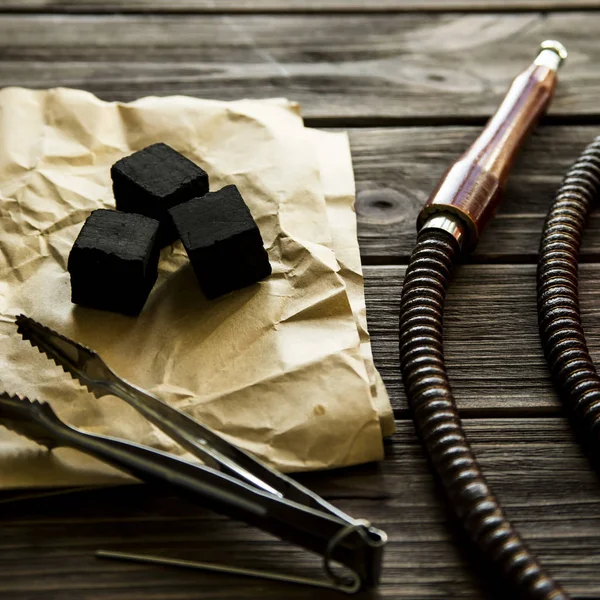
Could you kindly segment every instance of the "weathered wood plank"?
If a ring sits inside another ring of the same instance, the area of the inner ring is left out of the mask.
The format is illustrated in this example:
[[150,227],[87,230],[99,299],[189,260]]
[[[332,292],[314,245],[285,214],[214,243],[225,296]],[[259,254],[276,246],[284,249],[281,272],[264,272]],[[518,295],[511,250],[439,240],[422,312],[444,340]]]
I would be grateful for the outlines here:
[[493,11],[584,9],[600,7],[599,0],[366,0],[217,0],[172,0],[168,3],[163,0],[6,0],[0,7],[0,11],[15,10],[29,11],[86,12],[102,13],[113,12],[139,12],[170,13],[181,12],[214,13],[232,12],[255,13],[267,11],[287,13],[292,11],[297,12],[316,13],[333,11],[340,12],[358,12],[455,11]]
[[[473,127],[424,127],[415,128],[352,129],[350,135],[357,188],[357,210],[361,250],[364,262],[406,262],[416,240],[415,224],[418,213],[443,173],[477,136],[480,129]],[[543,223],[551,202],[566,171],[587,144],[600,134],[600,126],[574,126],[568,127],[542,126],[537,129],[522,151],[507,187],[504,202],[482,238],[472,260],[506,262],[536,262]],[[600,213],[595,211],[590,221],[582,249],[583,260],[598,260],[600,256]]]
[[[43,499],[15,505],[3,505],[0,517],[0,558],[4,567],[0,572],[2,597],[20,599],[71,597],[112,600],[138,597],[164,599],[282,598],[332,600],[339,597],[337,593],[248,579],[94,560],[93,553],[99,547],[152,553],[318,576],[320,563],[315,559],[253,529],[214,515],[182,500],[151,492],[147,487],[135,486],[115,490]],[[510,517],[554,575],[562,581],[571,593],[596,598],[600,593],[597,565],[600,558],[600,484],[572,439],[563,419],[468,420],[466,429],[486,474]],[[434,484],[409,422],[398,422],[398,432],[383,463],[302,477],[304,482],[354,516],[368,518],[388,532],[390,541],[386,550],[382,584],[376,597],[420,600],[439,598],[482,598],[484,571],[473,566]]]
[[493,112],[512,78],[527,65],[542,38],[558,38],[571,48],[571,59],[561,74],[561,84],[550,112],[556,116],[600,117],[598,99],[600,84],[595,72],[600,52],[600,13],[568,12],[563,13],[484,14],[320,15],[169,16],[117,15],[106,16],[40,15],[17,16],[4,13],[0,18],[0,77],[2,84],[41,87],[65,85],[87,89],[106,99],[130,100],[143,95],[185,94],[226,99],[245,97],[288,96],[303,103],[305,115],[322,123],[362,119],[413,120],[433,117],[437,120],[484,119]]
[[[450,377],[459,407],[464,415],[554,414],[561,409],[560,404],[551,382],[539,339],[537,323],[535,265],[465,265],[459,268],[447,299],[445,321],[445,354]],[[398,344],[398,318],[401,284],[404,267],[369,267],[365,268],[367,312],[375,361],[383,377],[398,415],[405,414],[407,407],[399,371]],[[583,264],[581,268],[581,308],[590,350],[595,360],[600,360],[600,265]]]

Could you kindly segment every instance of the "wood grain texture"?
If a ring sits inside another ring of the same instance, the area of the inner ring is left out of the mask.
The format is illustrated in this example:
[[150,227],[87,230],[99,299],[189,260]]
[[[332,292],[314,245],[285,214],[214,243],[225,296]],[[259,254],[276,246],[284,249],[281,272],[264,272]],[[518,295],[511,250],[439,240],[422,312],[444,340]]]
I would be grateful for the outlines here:
[[557,118],[599,118],[597,63],[600,52],[600,13],[568,12],[564,13],[483,14],[287,15],[196,16],[192,15],[38,15],[0,15],[0,77],[3,84],[36,87],[68,86],[87,89],[105,99],[130,100],[141,96],[178,94],[225,99],[250,97],[287,96],[302,103],[306,116],[322,124],[383,121],[414,123],[418,119],[445,122],[460,120],[484,120],[494,111],[512,79],[530,63],[542,39],[559,38],[570,50],[570,59],[561,73],[559,88],[550,113]]
[[[352,129],[350,135],[357,189],[357,210],[361,251],[365,263],[407,262],[416,240],[415,224],[418,213],[444,172],[476,138],[481,129],[474,127],[417,127],[406,128]],[[503,204],[483,235],[471,261],[536,262],[543,223],[550,205],[566,171],[583,150],[600,132],[600,126],[542,126],[537,129],[522,150],[508,183]],[[584,238],[581,260],[590,261],[600,259],[600,213],[594,210]]]
[[167,3],[163,0],[5,0],[0,7],[0,11],[18,10],[25,11],[88,12],[98,13],[117,12],[137,12],[170,13],[176,12],[215,13],[231,12],[254,13],[267,11],[286,13],[293,12],[318,13],[331,11],[340,12],[356,12],[457,11],[494,11],[587,9],[600,7],[599,0],[367,0],[287,0],[171,0]]
[[[539,128],[523,152],[508,187],[506,200],[471,260],[481,263],[461,266],[449,294],[445,320],[448,369],[469,437],[483,468],[506,511],[548,568],[579,598],[600,598],[600,483],[573,440],[550,381],[538,338],[535,308],[535,261],[543,218],[566,169],[600,129],[598,58],[600,51],[600,12],[575,12],[579,8],[600,8],[598,0],[226,0],[5,0],[0,7],[0,70],[3,85],[81,87],[108,99],[131,100],[144,95],[186,94],[217,98],[285,96],[301,102],[309,123],[323,126],[385,124],[395,128],[350,130],[358,194],[357,208],[362,255],[367,264],[406,263],[415,241],[414,222],[418,211],[442,173],[477,134],[502,97],[511,79],[528,63],[538,42],[548,37],[560,38],[571,50],[549,121],[555,124]],[[0,599],[84,598],[94,600],[338,599],[337,593],[239,578],[96,560],[92,552],[101,547],[317,575],[320,561],[254,530],[147,487],[134,486],[7,504],[0,499]],[[401,420],[382,463],[305,476],[301,480],[354,516],[369,518],[390,535],[381,588],[361,598],[408,600],[510,598],[478,563],[442,502],[409,421]],[[408,416],[398,368],[397,329],[402,266],[367,266],[366,293],[375,360],[388,386],[398,416]],[[600,361],[600,264],[582,265],[581,299],[584,323],[594,358]],[[600,261],[600,213],[594,213],[584,243],[583,260]],[[32,14],[11,15],[11,9]]]
[[[319,560],[262,534],[257,530],[217,516],[187,502],[136,485],[124,488],[2,505],[0,516],[0,561],[0,597],[19,599],[57,598],[116,599],[208,599],[281,598],[335,600],[340,594],[302,587],[172,569],[95,560],[92,553],[99,548],[137,551],[319,576]],[[600,483],[575,443],[563,419],[468,420],[465,427],[482,466],[508,514],[550,570],[573,593],[590,598],[600,596],[597,566],[600,556]],[[482,598],[495,584],[466,551],[435,486],[410,423],[402,421],[384,462],[337,471],[303,476],[302,481],[356,517],[369,518],[391,537],[385,556],[382,585],[377,592],[360,596],[366,598],[404,598],[413,600],[441,598]]]
[[[550,415],[561,411],[561,405],[551,382],[538,334],[536,303],[536,269],[534,265],[463,265],[458,269],[447,298],[445,318],[445,358],[456,400],[463,415],[478,416],[531,414]],[[397,415],[407,415],[407,407],[399,370],[398,345],[398,318],[403,267],[366,267],[365,272],[367,311],[375,362],[383,377]],[[596,363],[600,365],[600,264],[583,264],[580,270],[580,290],[582,317],[591,353]]]

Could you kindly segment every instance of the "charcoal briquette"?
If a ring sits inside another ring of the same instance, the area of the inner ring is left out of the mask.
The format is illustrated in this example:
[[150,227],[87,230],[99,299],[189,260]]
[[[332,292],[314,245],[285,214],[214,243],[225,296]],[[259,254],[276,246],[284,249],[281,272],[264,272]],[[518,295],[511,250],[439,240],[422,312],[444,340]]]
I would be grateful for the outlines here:
[[207,173],[197,165],[169,146],[163,143],[156,143],[118,161],[111,168],[114,195],[117,209],[128,213],[138,213],[157,220],[161,223],[159,234],[159,243],[162,247],[177,240],[177,234],[167,213],[168,209],[178,204],[206,194],[209,189],[209,181]]
[[157,242],[159,227],[159,221],[137,214],[131,214],[109,210],[100,209],[93,212],[85,222],[71,250],[68,261],[68,268],[71,278],[72,302],[79,305],[136,316],[142,309],[157,278],[157,268],[160,248]]
[[176,230],[183,243],[203,293],[207,298],[212,299],[259,281],[271,274],[271,267],[259,229],[241,195],[235,185],[229,185],[220,190],[175,206],[169,210]]

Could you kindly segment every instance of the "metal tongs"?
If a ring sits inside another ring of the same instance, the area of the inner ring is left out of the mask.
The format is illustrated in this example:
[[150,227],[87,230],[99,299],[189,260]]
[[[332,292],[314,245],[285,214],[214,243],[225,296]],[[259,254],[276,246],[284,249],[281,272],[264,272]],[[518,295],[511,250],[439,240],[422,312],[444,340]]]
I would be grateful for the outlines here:
[[[197,500],[211,510],[239,519],[322,556],[326,579],[320,580],[276,573],[128,553],[99,551],[100,557],[170,565],[243,575],[330,588],[349,593],[377,585],[380,574],[383,548],[387,540],[386,534],[366,521],[352,518],[300,484],[227,441],[210,429],[152,395],[117,376],[94,351],[21,314],[16,319],[18,333],[98,397],[112,395],[121,398],[193,455],[201,459],[204,464],[195,464],[156,449],[115,438],[84,432],[62,422],[47,403],[0,392],[0,424],[49,448],[67,446],[89,454],[145,481],[164,484]],[[346,567],[344,575],[333,572],[333,561]]]

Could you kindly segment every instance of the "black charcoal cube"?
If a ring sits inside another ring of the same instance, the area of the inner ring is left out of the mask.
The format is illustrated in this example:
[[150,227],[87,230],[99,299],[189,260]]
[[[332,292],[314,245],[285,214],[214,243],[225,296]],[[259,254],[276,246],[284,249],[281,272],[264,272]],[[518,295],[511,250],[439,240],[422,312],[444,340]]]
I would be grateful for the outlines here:
[[207,173],[194,163],[169,146],[163,143],[156,143],[122,159],[115,163],[111,169],[113,188],[117,209],[128,213],[138,213],[157,220],[162,224],[159,233],[159,243],[161,247],[173,242],[178,238],[167,212],[171,207],[207,193],[209,189],[209,181]]
[[201,198],[196,198],[172,208],[169,211],[178,234],[182,241],[203,292],[208,299],[213,299],[234,290],[247,286],[264,278],[271,274],[271,268],[260,232],[249,210],[235,185],[229,185],[216,192],[210,193]]
[[73,246],[68,259],[68,270],[71,276],[72,302],[83,306],[135,316],[141,311],[157,278],[157,268],[160,248],[157,243],[159,221],[137,214],[131,214],[101,209],[95,211],[88,217]]

